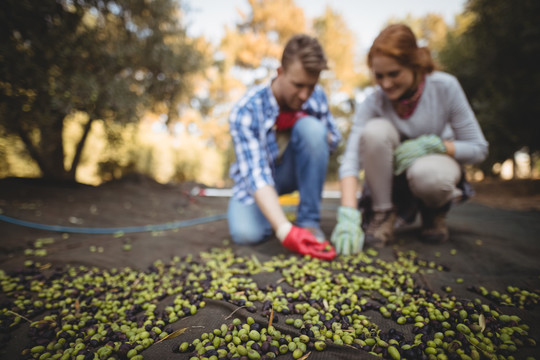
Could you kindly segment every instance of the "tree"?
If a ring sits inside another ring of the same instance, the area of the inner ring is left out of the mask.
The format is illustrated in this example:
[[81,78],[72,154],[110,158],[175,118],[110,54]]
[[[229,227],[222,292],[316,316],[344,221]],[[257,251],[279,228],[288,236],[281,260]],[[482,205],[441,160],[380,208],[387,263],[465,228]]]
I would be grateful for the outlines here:
[[305,17],[302,9],[295,5],[293,0],[248,0],[251,10],[249,14],[241,14],[242,20],[237,24],[236,29],[227,29],[226,33],[221,42],[221,48],[225,55],[226,62],[225,71],[234,67],[250,71],[258,68],[262,76],[255,76],[256,80],[267,77],[269,72],[275,69],[276,62],[280,59],[283,48],[287,40],[294,34],[306,31]]
[[[357,66],[355,48],[356,40],[353,32],[347,25],[343,17],[329,6],[327,6],[323,15],[314,20],[313,26],[316,36],[321,43],[329,60],[330,69],[324,76],[322,80],[329,92],[343,91],[351,97],[354,95],[354,90],[367,80],[364,76],[357,71]],[[332,88],[328,85],[333,82]]]
[[[104,123],[119,122],[124,123],[137,121],[145,111],[155,109],[166,113],[171,120],[178,116],[178,105],[186,101],[190,91],[190,75],[204,67],[203,58],[193,42],[186,36],[181,22],[180,3],[176,0],[44,0],[36,2],[28,0],[4,0],[0,20],[0,123],[8,133],[18,135],[45,178],[73,181],[85,143],[94,121],[101,119]],[[76,112],[83,112],[89,115],[71,163],[65,164],[65,151],[62,137],[66,117]]]
[[540,103],[537,98],[540,93],[540,71],[536,60],[540,58],[540,23],[537,18],[540,11],[540,2],[533,0],[511,2],[504,0],[470,0],[467,4],[466,16],[462,22],[471,24],[464,30],[462,26],[450,32],[447,45],[441,53],[440,59],[447,70],[459,78],[490,144],[490,157],[484,164],[484,170],[490,169],[493,164],[513,157],[514,153],[525,146],[532,153],[540,150]]

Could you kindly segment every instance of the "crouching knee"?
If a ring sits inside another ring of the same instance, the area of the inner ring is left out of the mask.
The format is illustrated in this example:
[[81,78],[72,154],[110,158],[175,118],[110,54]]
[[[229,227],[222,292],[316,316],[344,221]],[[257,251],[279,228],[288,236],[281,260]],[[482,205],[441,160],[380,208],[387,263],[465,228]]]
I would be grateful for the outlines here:
[[268,238],[269,234],[267,234],[263,231],[258,230],[251,227],[236,227],[234,230],[230,228],[230,234],[234,243],[242,245],[251,245],[259,243],[264,241]]

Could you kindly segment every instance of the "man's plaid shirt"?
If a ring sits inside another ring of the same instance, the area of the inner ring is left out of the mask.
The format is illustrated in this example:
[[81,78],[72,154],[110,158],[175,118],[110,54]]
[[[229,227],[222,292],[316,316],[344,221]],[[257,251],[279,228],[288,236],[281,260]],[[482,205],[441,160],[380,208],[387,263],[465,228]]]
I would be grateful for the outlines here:
[[[231,166],[229,173],[234,182],[233,191],[233,196],[244,204],[254,203],[253,195],[256,190],[266,185],[274,186],[273,172],[279,151],[276,139],[274,124],[279,112],[279,107],[270,87],[271,82],[252,87],[233,108],[229,117],[230,131],[234,145],[236,160]],[[326,96],[321,86],[317,85],[309,99],[302,106],[303,111],[321,121],[326,125],[329,135],[329,148],[333,152],[341,139],[341,135],[330,112]]]

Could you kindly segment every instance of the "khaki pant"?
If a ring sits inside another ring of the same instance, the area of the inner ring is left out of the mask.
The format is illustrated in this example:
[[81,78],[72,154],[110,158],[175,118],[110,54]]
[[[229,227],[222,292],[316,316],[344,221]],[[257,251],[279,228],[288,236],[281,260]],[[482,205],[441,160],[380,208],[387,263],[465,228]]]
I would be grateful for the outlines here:
[[[365,172],[366,183],[371,191],[374,211],[386,211],[393,207],[392,198],[393,166],[393,151],[400,143],[400,137],[394,126],[388,121],[382,118],[369,121],[366,125],[360,139],[360,154]],[[456,187],[461,178],[461,166],[451,157],[444,154],[430,154],[416,160],[406,172],[406,176],[410,190],[415,197],[421,200],[427,208],[438,208],[461,196],[461,190]]]

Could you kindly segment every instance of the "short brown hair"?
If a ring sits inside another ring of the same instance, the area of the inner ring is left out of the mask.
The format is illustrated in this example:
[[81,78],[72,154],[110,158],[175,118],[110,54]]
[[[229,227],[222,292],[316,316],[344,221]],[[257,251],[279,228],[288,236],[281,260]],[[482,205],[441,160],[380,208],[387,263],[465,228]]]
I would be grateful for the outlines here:
[[369,68],[371,68],[373,57],[377,55],[383,55],[393,58],[401,65],[409,68],[416,72],[423,74],[431,73],[435,68],[435,64],[427,47],[418,47],[416,38],[409,26],[402,24],[394,24],[383,29],[374,41],[369,51],[367,59]]
[[281,64],[284,70],[286,70],[290,64],[296,60],[300,60],[305,71],[309,73],[319,73],[323,70],[328,69],[327,60],[323,48],[317,39],[308,35],[302,34],[297,34],[290,38],[285,47],[282,55]]

